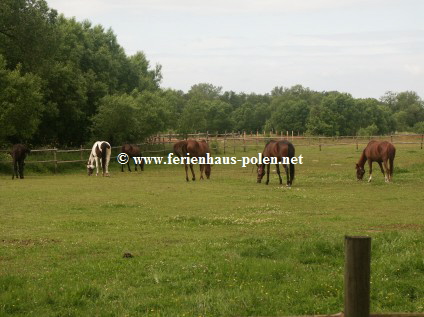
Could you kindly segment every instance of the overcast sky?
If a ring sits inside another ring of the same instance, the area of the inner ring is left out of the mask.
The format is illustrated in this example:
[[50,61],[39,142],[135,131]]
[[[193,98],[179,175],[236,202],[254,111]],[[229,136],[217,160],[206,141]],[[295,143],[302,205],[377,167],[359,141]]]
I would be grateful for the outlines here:
[[128,55],[143,51],[152,65],[161,63],[163,76],[162,87],[187,91],[192,85],[205,82],[238,92],[266,93],[276,86],[288,87],[298,84],[320,91],[336,90],[350,93],[355,97],[379,97],[389,90],[397,92],[408,90],[414,90],[424,99],[424,0],[163,0],[48,0],[48,5],[68,17],[75,17],[80,21],[87,19],[106,28],[112,28]]

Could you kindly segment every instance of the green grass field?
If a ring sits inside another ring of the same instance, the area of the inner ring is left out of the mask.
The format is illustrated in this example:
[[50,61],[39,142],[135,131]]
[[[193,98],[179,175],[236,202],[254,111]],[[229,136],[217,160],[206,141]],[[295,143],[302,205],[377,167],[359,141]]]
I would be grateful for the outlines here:
[[[211,180],[186,182],[182,166],[146,166],[144,173],[121,173],[116,162],[111,163],[112,177],[87,177],[84,167],[55,175],[35,173],[29,168],[24,180],[12,180],[9,174],[0,175],[0,316],[265,316],[337,313],[343,309],[344,235],[368,235],[372,237],[371,312],[424,312],[424,151],[417,146],[398,145],[393,184],[386,184],[375,163],[373,183],[356,182],[354,166],[360,154],[351,146],[326,147],[320,152],[317,147],[297,147],[296,154],[303,154],[305,164],[296,166],[296,178],[292,189],[279,186],[276,174],[272,173],[269,185],[257,184],[255,172],[249,167],[214,165]],[[238,152],[237,156],[255,156],[257,152]],[[133,258],[123,258],[125,252],[131,253]]]

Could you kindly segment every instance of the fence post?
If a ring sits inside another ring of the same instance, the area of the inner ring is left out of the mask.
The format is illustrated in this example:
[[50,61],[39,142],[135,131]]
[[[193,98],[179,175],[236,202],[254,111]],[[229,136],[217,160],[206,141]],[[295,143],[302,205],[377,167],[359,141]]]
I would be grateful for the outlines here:
[[234,154],[236,152],[235,139],[234,131],[232,131],[233,145]]
[[246,152],[246,132],[247,131],[243,130],[243,144],[244,152]]
[[423,145],[424,135],[423,133],[421,136],[421,149],[423,149]]
[[345,236],[345,261],[344,284],[344,315],[347,317],[369,317],[370,311],[370,273],[371,251],[371,238],[364,236]]
[[208,144],[209,138],[209,134],[207,130],[206,135],[206,141]]
[[162,140],[163,144],[163,148],[164,156],[166,155],[166,148],[165,137],[163,137]]
[[391,140],[391,143],[393,143],[393,135],[390,136]]
[[53,152],[54,160],[54,172],[56,175],[57,171],[58,164],[57,161],[57,148],[54,148]]
[[84,146],[80,145],[80,160],[83,160],[83,147]]
[[224,155],[226,152],[226,140],[227,132],[225,129],[224,140]]

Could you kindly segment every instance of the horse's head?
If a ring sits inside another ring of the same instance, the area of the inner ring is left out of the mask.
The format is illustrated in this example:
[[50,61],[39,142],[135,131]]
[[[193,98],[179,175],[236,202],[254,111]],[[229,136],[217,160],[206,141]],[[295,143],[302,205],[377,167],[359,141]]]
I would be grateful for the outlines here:
[[209,164],[205,164],[205,174],[208,180],[210,178],[211,172],[211,165]]
[[265,174],[265,165],[263,164],[257,164],[257,183],[261,183],[261,181],[263,177]]
[[356,173],[357,179],[358,181],[363,179],[364,173],[365,175],[365,170],[363,166],[362,168],[359,164],[356,164]]
[[87,172],[88,176],[91,176],[93,173],[94,169],[94,165],[90,164],[88,165],[87,166]]

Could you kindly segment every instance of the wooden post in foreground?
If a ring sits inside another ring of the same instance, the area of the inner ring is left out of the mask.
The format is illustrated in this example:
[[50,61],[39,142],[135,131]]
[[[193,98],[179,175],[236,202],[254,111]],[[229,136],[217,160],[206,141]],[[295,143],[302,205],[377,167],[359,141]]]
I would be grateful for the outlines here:
[[370,317],[370,273],[371,251],[371,238],[363,236],[345,236],[345,264],[344,287],[344,317]]

